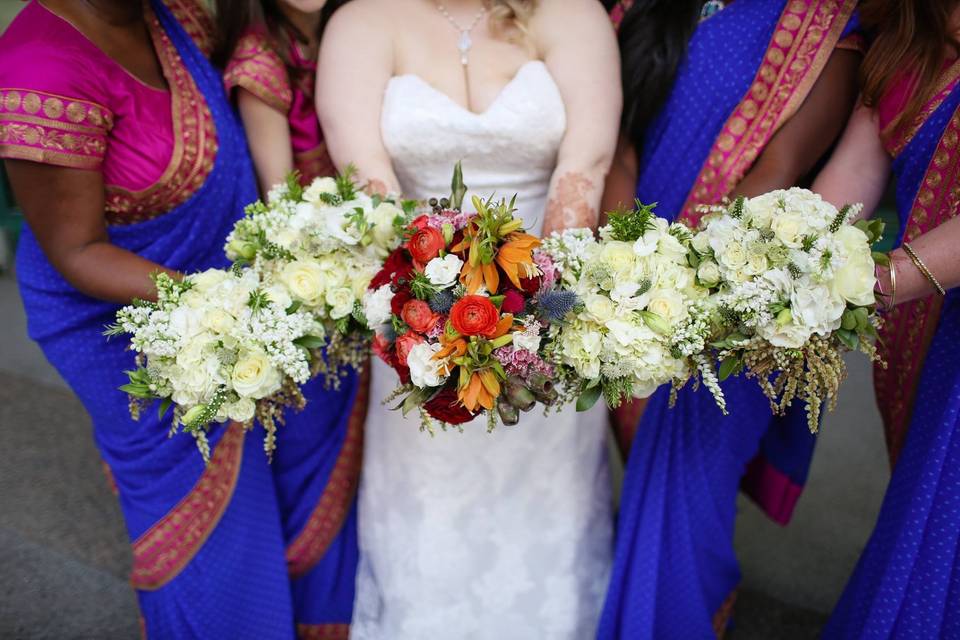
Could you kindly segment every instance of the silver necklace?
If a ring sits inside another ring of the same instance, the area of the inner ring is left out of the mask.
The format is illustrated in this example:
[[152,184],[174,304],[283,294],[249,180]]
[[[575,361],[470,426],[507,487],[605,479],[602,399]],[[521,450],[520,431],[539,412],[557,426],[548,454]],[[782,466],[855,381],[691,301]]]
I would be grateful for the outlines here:
[[460,53],[460,62],[465,68],[468,64],[468,54],[473,45],[470,33],[486,14],[486,8],[482,6],[468,27],[464,27],[457,22],[450,14],[444,5],[438,2],[436,6],[441,15],[459,32],[457,47]]
[[708,19],[725,8],[726,4],[723,0],[708,0],[703,6],[701,13],[701,21]]

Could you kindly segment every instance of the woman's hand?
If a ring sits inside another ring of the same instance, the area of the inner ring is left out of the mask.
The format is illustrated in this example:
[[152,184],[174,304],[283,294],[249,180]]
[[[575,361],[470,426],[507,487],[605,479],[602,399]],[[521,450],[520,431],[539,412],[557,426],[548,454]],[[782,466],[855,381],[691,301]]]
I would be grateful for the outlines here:
[[619,129],[622,104],[619,58],[614,32],[601,4],[592,0],[570,0],[562,3],[541,3],[531,22],[531,32],[544,57],[545,62],[559,87],[566,109],[567,129],[559,150],[557,166],[552,177],[544,222],[543,235],[567,228],[596,226],[605,180],[613,158]]
[[105,200],[103,179],[101,172],[64,168],[18,160],[6,160],[5,164],[18,202],[30,227],[51,263],[75,289],[91,297],[125,304],[134,299],[154,299],[156,294],[150,275],[161,271],[177,276],[175,272],[110,243],[104,217]]
[[294,168],[294,161],[287,115],[276,109],[242,87],[238,87],[237,92],[238,109],[248,138],[250,150],[256,170],[261,194],[266,195],[272,187],[285,181],[288,175]]

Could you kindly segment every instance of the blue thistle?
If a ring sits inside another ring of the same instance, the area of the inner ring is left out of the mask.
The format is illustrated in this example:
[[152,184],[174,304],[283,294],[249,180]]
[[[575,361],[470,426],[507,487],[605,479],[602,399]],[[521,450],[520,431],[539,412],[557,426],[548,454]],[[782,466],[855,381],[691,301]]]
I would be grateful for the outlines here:
[[437,291],[431,298],[428,303],[431,309],[434,313],[445,314],[449,312],[455,301],[454,293],[449,289]]
[[541,294],[537,300],[538,311],[551,322],[559,322],[569,313],[570,313],[579,302],[577,295],[571,291],[548,291]]

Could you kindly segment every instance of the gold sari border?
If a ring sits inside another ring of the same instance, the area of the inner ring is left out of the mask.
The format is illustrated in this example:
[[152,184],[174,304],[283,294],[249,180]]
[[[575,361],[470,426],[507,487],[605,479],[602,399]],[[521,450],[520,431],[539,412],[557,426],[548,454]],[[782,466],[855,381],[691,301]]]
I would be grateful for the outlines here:
[[228,507],[237,483],[241,466],[245,433],[241,424],[231,423],[215,448],[211,461],[189,493],[171,510],[133,543],[133,567],[130,582],[135,589],[146,591],[157,590],[170,582],[187,566],[214,530]]
[[342,623],[331,623],[329,624],[297,624],[297,638],[300,640],[349,640],[350,625]]
[[203,2],[196,0],[163,0],[164,3],[204,55],[208,57],[213,53],[216,37],[216,27],[212,15]]
[[303,529],[287,547],[286,558],[289,574],[294,578],[301,577],[309,572],[324,556],[330,545],[339,533],[348,514],[357,491],[363,450],[364,423],[366,419],[369,391],[370,373],[368,365],[362,372],[342,447],[323,492]]
[[856,6],[856,0],[790,0],[786,5],[775,28],[766,53],[754,80],[743,99],[725,124],[707,157],[679,216],[685,222],[696,227],[700,217],[696,210],[700,205],[717,203],[731,193],[753,164],[771,138],[801,107],[836,46]]
[[270,46],[265,35],[258,32],[246,34],[241,38],[224,74],[224,83],[229,91],[238,88],[243,88],[274,109],[284,114],[289,112],[293,99],[293,93],[288,80],[288,72],[282,60]]
[[[884,421],[891,466],[895,463],[906,436],[926,356],[938,326],[943,302],[939,296],[931,296],[900,305],[888,314],[882,328],[878,347],[888,368],[875,367],[875,391]],[[903,239],[910,242],[957,216],[960,209],[960,110],[958,107],[948,124],[932,157],[908,218]]]
[[943,102],[952,92],[960,81],[960,58],[945,71],[936,88],[933,96],[929,102],[925,104],[914,120],[899,137],[894,130],[895,121],[888,124],[881,132],[881,137],[888,152],[892,157],[898,156],[908,144],[912,141],[929,117],[941,106]]
[[723,639],[733,614],[738,594],[738,588],[735,588],[724,601],[714,615],[713,620],[713,631],[718,639]]
[[166,79],[170,87],[174,145],[169,164],[157,182],[142,190],[132,191],[113,185],[106,186],[106,215],[108,223],[114,225],[131,224],[157,217],[186,202],[204,183],[212,170],[218,149],[215,124],[205,100],[185,66],[175,46],[154,14],[148,10],[148,26]]

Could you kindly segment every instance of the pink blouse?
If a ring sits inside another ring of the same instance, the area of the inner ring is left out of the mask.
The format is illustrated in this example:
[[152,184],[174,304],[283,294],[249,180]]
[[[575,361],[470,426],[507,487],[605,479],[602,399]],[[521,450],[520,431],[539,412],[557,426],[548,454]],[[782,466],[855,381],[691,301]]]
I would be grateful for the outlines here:
[[914,76],[906,73],[901,74],[881,99],[876,109],[881,136],[888,153],[894,157],[909,143],[926,120],[955,88],[960,80],[960,58],[945,65],[932,98],[921,110],[913,123],[901,124],[897,131],[892,130],[893,123],[906,106],[912,95]]
[[314,105],[316,62],[303,56],[300,48],[291,36],[289,44],[289,56],[293,72],[287,67],[271,45],[269,36],[262,27],[251,30],[241,38],[231,60],[227,66],[224,79],[229,92],[241,87],[288,117],[295,167],[301,172],[304,182],[319,176],[333,175],[335,170],[327,152]]
[[[187,199],[210,173],[217,146],[215,130],[204,100],[181,61],[178,52],[151,11],[146,18],[169,89],[148,86],[107,55],[67,21],[34,0],[23,9],[0,39],[0,158],[18,159],[71,168],[101,171],[105,182],[107,219],[115,223],[132,222],[170,210]],[[190,22],[192,29],[203,24],[204,16],[196,0],[168,0],[174,15]]]

